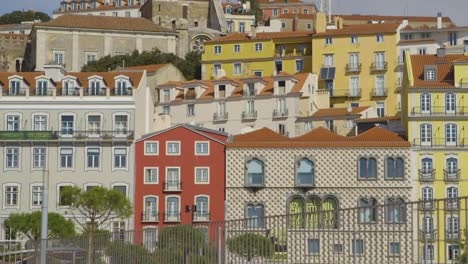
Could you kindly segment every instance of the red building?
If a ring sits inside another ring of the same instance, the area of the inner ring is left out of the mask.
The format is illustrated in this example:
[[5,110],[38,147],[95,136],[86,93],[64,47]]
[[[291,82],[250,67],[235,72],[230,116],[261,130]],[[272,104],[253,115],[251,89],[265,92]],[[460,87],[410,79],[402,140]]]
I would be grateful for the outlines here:
[[187,125],[180,125],[143,136],[136,144],[136,169],[134,211],[135,209],[135,229],[139,230],[178,224],[204,223],[224,220],[225,176],[225,142],[228,136],[223,132]]

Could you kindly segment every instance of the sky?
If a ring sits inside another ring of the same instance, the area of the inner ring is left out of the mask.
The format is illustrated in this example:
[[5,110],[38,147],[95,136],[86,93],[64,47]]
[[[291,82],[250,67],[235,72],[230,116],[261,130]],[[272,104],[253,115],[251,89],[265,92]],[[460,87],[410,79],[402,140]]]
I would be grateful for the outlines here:
[[[392,15],[402,15],[436,16],[437,12],[441,12],[445,16],[450,16],[457,25],[464,26],[468,26],[468,16],[466,13],[468,9],[468,0],[332,0],[332,12],[335,14],[369,14]],[[0,15],[14,10],[31,9],[45,12],[51,14],[53,10],[59,7],[60,0],[0,0]],[[319,3],[321,0],[308,0]]]

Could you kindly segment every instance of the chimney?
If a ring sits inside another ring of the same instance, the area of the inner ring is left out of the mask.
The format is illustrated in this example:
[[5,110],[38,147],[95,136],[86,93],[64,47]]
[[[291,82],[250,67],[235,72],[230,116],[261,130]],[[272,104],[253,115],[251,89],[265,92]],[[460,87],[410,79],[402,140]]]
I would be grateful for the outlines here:
[[331,24],[332,22],[332,0],[329,0],[328,3],[328,23]]
[[442,27],[442,13],[440,12],[438,12],[437,17],[437,29],[441,29]]
[[408,17],[404,17],[402,22],[402,26],[403,28],[407,26],[408,26],[409,22]]
[[66,73],[66,72],[63,66],[62,65],[54,64],[48,64],[43,66],[45,75],[50,78],[55,82],[58,82],[62,80],[62,79]]
[[440,48],[436,50],[437,54],[437,57],[442,58],[444,58],[446,54],[446,49],[444,48]]

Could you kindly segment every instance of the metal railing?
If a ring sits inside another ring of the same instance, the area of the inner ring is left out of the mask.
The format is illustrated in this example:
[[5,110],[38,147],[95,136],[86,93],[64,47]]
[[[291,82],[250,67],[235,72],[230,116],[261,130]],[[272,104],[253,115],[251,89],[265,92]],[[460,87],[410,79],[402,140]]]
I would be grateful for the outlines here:
[[413,107],[410,112],[409,115],[412,117],[437,117],[458,116],[468,116],[468,112],[464,112],[464,106],[457,106],[451,109],[447,109],[446,107],[438,106],[431,106],[430,109],[418,107]]
[[164,216],[164,221],[167,222],[180,222],[181,220],[181,216],[180,212],[175,212],[173,213],[165,213]]
[[444,174],[445,181],[450,182],[456,182],[460,180],[460,169],[456,170],[445,170],[445,169],[443,170]]
[[73,140],[96,141],[130,141],[134,139],[134,132],[126,130],[127,131],[121,131],[117,130],[111,131],[71,131],[73,130],[68,131],[64,130],[65,131],[0,131],[0,140],[5,141],[64,141]]
[[159,212],[149,211],[143,211],[141,217],[141,222],[143,223],[147,222],[146,223],[152,222],[154,223],[159,222]]
[[386,97],[388,95],[387,92],[387,88],[374,88],[371,93],[371,96],[374,97]]
[[182,191],[182,183],[179,181],[168,181],[163,183],[164,187],[164,191],[167,192],[178,192]]
[[360,72],[361,70],[361,63],[353,63],[351,64],[347,64],[345,69],[347,73]]
[[208,213],[198,212],[194,212],[193,215],[193,222],[209,222],[210,220],[210,214]]
[[361,97],[361,89],[359,88],[354,88],[352,89],[333,89],[329,90],[331,98],[332,97],[346,97],[350,98],[357,97]]
[[228,112],[223,112],[225,113],[214,113],[213,116],[213,121],[227,121],[228,119]]
[[414,138],[412,141],[412,146],[414,147],[427,148],[458,148],[465,147],[463,138],[457,138],[448,140],[445,138]]
[[281,109],[283,110],[274,109],[273,112],[273,118],[283,118],[288,116],[288,109]]
[[257,111],[249,112],[244,111],[243,113],[242,111],[242,120],[253,120],[257,119]]
[[371,68],[372,71],[386,71],[388,67],[388,62],[386,61],[382,62],[376,62],[372,63]]
[[435,169],[429,170],[423,170],[419,169],[418,172],[419,176],[419,180],[422,182],[431,182],[435,180]]

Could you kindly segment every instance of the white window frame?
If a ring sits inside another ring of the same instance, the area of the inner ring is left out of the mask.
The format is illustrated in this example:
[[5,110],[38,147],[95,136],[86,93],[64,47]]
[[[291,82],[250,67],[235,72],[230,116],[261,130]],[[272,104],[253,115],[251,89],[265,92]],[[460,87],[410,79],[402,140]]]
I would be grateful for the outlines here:
[[[197,156],[209,156],[210,154],[210,142],[208,141],[195,141],[194,144],[194,154]],[[198,153],[197,150],[197,144],[200,143],[207,143],[208,145],[207,153]]]
[[214,54],[221,54],[222,52],[222,46],[220,45],[216,45],[212,48],[214,49]]
[[[4,183],[3,186],[3,193],[2,197],[3,201],[3,209],[20,209],[21,197],[21,184],[17,183]],[[7,205],[6,202],[6,188],[9,187],[16,187],[17,189],[16,205]]]
[[130,126],[130,114],[127,112],[118,112],[112,114],[112,123],[113,131],[117,131],[116,118],[116,116],[127,116],[127,124],[126,133],[124,134],[120,134],[116,133],[115,136],[118,137],[126,137],[129,133],[131,131]]
[[[156,167],[150,166],[148,167],[144,167],[143,174],[143,181],[145,185],[154,185],[159,184],[159,167]],[[146,171],[149,170],[154,170],[152,169],[156,170],[156,173],[155,178],[156,176],[156,181],[154,182],[149,182],[145,179],[147,179],[146,175]]]
[[159,222],[158,215],[160,213],[159,208],[159,203],[160,201],[159,196],[155,195],[144,195],[143,198],[143,208],[142,213],[144,214],[146,211],[146,199],[149,198],[155,198],[156,200],[156,221]]
[[[242,63],[238,62],[234,63],[233,64],[233,75],[241,75],[242,73]],[[236,65],[240,65],[239,72],[237,72],[236,67]]]
[[[194,196],[193,204],[196,205],[197,205],[197,198],[199,197],[203,197],[207,198],[207,213],[208,215],[206,221],[210,220],[209,219],[210,213],[211,215],[210,204],[210,196],[206,194],[199,194]],[[194,212],[194,218],[196,213],[197,215],[198,209],[198,207],[197,210],[197,212]],[[203,221],[202,219],[201,221]]]
[[[155,141],[147,140],[149,141],[144,141],[144,155],[147,156],[158,156],[159,154],[159,141]],[[156,152],[154,153],[149,153],[147,150],[147,143],[154,144],[156,144]]]
[[[210,167],[194,167],[194,183],[198,185],[206,185],[210,184]],[[207,171],[207,181],[205,182],[201,182],[197,180],[197,170],[199,170],[200,169],[206,169]]]
[[180,222],[182,217],[182,210],[181,205],[182,201],[181,200],[181,196],[179,195],[167,195],[165,198],[165,204],[164,206],[166,214],[168,214],[169,210],[168,209],[168,199],[174,197],[178,199],[178,207],[179,219],[177,221],[173,221],[173,220],[168,221],[165,219],[163,219],[164,221],[169,222]]
[[[96,61],[98,60],[97,53],[98,52],[85,52],[85,63],[87,64],[91,62]],[[90,60],[91,57],[94,57],[94,59]]]
[[[130,159],[129,160],[130,154],[130,149],[128,148],[130,147],[117,145],[112,147],[112,170],[115,171],[128,171]],[[125,167],[115,167],[115,149],[126,149],[126,156]],[[102,159],[102,153],[101,155],[101,161]]]
[[259,52],[263,51],[263,43],[256,43],[255,42],[254,47],[255,52]]
[[115,186],[125,186],[126,188],[126,192],[125,196],[128,197],[129,197],[129,184],[124,182],[116,182],[111,184],[111,189],[114,189]]
[[44,131],[48,131],[49,129],[50,118],[48,113],[42,112],[36,112],[38,113],[33,113],[31,116],[31,129],[32,131],[36,131],[35,128],[35,117],[38,116],[45,116],[46,118],[46,126],[45,130],[41,130]]
[[[103,120],[104,122],[103,114],[98,112],[89,112],[91,113],[87,113],[85,117],[86,127],[86,134],[90,137],[99,137],[102,135],[103,127]],[[98,116],[100,117],[99,124],[97,131],[93,131],[93,133],[91,133],[91,129],[89,125],[89,117],[92,116]]]
[[240,53],[241,49],[241,45],[239,44],[234,44],[233,47],[233,52],[236,53]]
[[[5,145],[4,148],[4,171],[21,171],[21,165],[22,147],[19,145]],[[7,166],[7,149],[10,148],[17,148],[18,150],[18,165],[17,167],[13,167],[11,168]]]
[[383,43],[384,41],[384,34],[377,34],[376,37],[376,41],[379,43]]
[[[174,141],[168,140],[170,141],[166,141],[166,156],[180,156],[182,151],[181,148],[181,141]],[[168,147],[170,143],[178,143],[179,145],[179,152],[177,153],[169,153],[168,151]]]
[[[60,65],[65,65],[65,51],[61,50],[53,50],[53,62]],[[62,62],[61,63],[57,61],[56,56],[60,56],[61,54],[61,58]]]
[[[49,150],[48,146],[44,144],[45,145],[32,145],[31,148],[31,170],[34,171],[41,171],[44,169],[48,169],[48,164]],[[36,149],[37,148],[44,148],[45,150],[45,154],[44,167],[37,167],[36,169],[34,162],[35,164],[34,155],[34,149]]]
[[[85,171],[101,171],[102,166],[103,156],[102,146],[100,145],[86,145],[85,150],[84,157],[84,165]],[[97,167],[88,167],[88,149],[91,148],[95,148],[99,149],[99,166]]]
[[[74,171],[75,165],[75,146],[73,145],[59,145],[57,148],[57,153],[58,159],[57,157],[58,162],[57,165],[58,171]],[[72,150],[72,165],[70,168],[66,167],[61,167],[61,148],[71,148]]]
[[90,182],[88,183],[84,183],[83,186],[83,191],[87,192],[85,191],[87,191],[87,187],[102,187],[102,185],[103,184],[94,182]]
[[[63,130],[62,123],[62,116],[73,116],[73,127],[72,129],[74,134],[76,132],[77,128],[77,117],[76,113],[66,112],[64,113],[60,113],[59,116],[59,121],[58,119],[59,125],[60,137],[73,137],[73,133],[72,135],[66,135],[62,134],[62,128]],[[87,123],[87,120],[86,121]]]
[[16,130],[8,130],[8,117],[11,116],[19,116],[18,125],[18,129],[17,131],[22,131],[22,123],[23,119],[22,117],[22,113],[16,112],[8,112],[4,114],[4,125],[5,131],[14,131]]
[[333,37],[329,36],[328,36],[326,37],[325,38],[325,45],[332,45],[333,43]]
[[[43,183],[34,183],[30,184],[30,200],[29,198],[30,205],[30,209],[37,209],[41,208],[43,199],[43,195],[44,187]],[[41,205],[34,205],[33,202],[34,194],[33,196],[33,191],[34,187],[42,187],[42,192],[39,199],[41,201]]]

